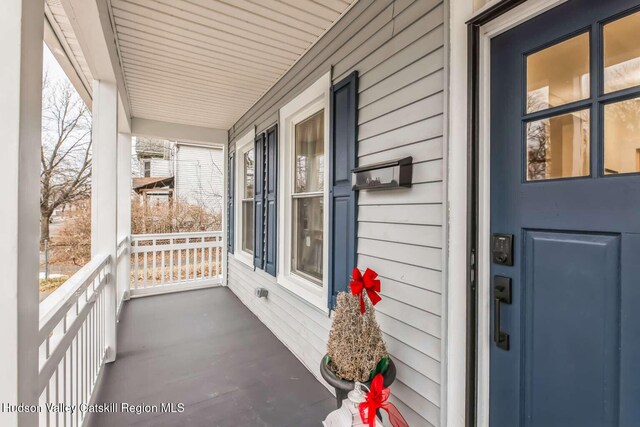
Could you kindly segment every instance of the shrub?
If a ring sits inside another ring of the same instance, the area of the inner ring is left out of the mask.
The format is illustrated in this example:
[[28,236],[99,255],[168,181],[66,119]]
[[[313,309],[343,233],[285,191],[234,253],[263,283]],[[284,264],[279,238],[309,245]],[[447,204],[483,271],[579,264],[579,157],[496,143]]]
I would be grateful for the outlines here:
[[218,231],[222,229],[222,217],[220,212],[214,211],[203,205],[190,203],[181,199],[177,199],[171,204],[165,201],[153,201],[148,204],[145,215],[144,205],[136,196],[132,200],[132,234],[149,234],[206,231]]
[[78,204],[71,209],[67,209],[64,215],[65,219],[62,223],[61,228],[58,232],[51,236],[51,240],[49,244],[50,252],[50,264],[57,264],[82,266],[89,262],[91,258],[91,207],[89,202]]
[[[174,201],[173,210],[168,203],[152,203],[148,208],[148,215],[144,214],[144,209],[137,197],[132,197],[131,234],[164,233],[191,232],[204,231],[216,231],[222,229],[222,218],[220,213],[211,210],[204,206],[189,203],[179,200]],[[64,215],[65,217],[60,229],[50,240],[50,264],[84,266],[91,258],[91,206],[89,201],[75,205],[72,209],[67,209]]]

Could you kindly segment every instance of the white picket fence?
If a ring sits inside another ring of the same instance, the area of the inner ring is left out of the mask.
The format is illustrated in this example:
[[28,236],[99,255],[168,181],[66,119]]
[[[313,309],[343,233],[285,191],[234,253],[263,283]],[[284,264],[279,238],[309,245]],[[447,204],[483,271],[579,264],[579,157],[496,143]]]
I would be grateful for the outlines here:
[[223,237],[222,232],[194,232],[190,233],[156,234],[136,235],[131,236],[132,278],[130,292],[131,297],[219,285],[223,280]]
[[40,413],[39,426],[82,426],[84,413],[79,411],[71,412],[60,412],[45,410],[45,405],[84,405],[89,404],[93,391],[100,376],[106,358],[105,325],[107,320],[105,302],[105,287],[112,278],[112,263],[109,255],[95,257],[40,304],[39,349],[39,365],[38,388],[40,395],[40,404],[43,409]]

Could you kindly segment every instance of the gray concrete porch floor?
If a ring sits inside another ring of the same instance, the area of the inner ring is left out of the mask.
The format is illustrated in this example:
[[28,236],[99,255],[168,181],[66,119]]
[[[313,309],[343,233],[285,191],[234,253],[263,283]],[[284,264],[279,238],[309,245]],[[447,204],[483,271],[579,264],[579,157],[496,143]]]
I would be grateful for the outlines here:
[[184,413],[125,413],[95,414],[89,421],[89,426],[273,426],[281,427],[319,426],[328,413],[335,408],[335,401],[332,395],[229,289],[221,287],[135,299],[125,303],[118,328],[118,356],[116,362],[107,365],[97,396],[98,403],[112,402],[138,404],[184,403]]

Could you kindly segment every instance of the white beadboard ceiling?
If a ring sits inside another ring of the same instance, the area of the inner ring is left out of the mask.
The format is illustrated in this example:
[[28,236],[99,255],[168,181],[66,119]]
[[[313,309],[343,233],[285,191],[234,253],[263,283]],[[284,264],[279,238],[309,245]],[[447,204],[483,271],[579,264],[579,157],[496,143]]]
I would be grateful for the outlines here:
[[60,0],[46,0],[45,5],[45,14],[62,48],[70,61],[86,91],[90,94],[93,80],[91,73],[70,22],[64,10]]
[[110,0],[118,46],[133,116],[143,118],[190,125],[229,129],[342,15],[356,0]]

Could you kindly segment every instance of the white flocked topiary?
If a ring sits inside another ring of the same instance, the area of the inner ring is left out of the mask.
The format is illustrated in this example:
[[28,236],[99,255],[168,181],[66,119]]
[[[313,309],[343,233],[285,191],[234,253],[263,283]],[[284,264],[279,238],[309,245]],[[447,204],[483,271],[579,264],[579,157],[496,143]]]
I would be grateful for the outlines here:
[[363,315],[360,310],[359,297],[345,292],[340,292],[337,297],[337,301],[335,315],[329,336],[328,344],[329,368],[339,377],[346,380],[364,382],[368,381],[372,370],[374,370],[381,359],[388,357],[386,346],[383,340],[380,328],[375,317],[375,312],[369,299],[365,296],[366,311]]

